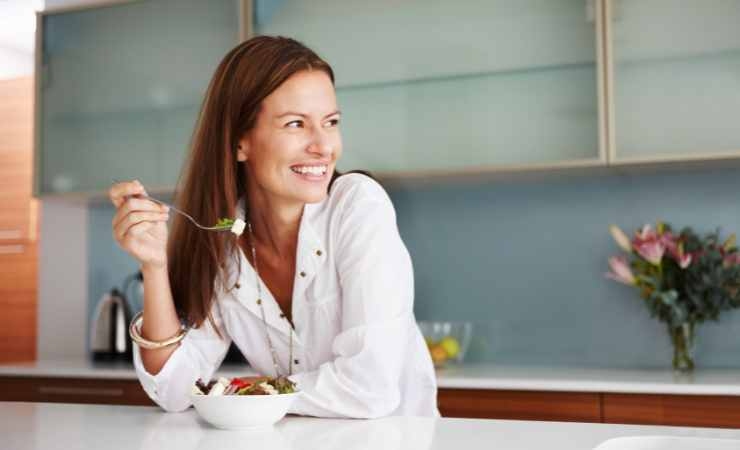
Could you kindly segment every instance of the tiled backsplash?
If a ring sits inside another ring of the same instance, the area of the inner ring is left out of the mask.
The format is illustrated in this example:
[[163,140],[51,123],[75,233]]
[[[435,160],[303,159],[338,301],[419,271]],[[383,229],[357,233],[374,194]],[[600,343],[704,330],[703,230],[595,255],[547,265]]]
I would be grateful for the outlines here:
[[[607,257],[618,252],[608,233],[608,224],[615,223],[628,231],[659,218],[679,226],[690,225],[703,232],[720,225],[726,232],[740,231],[740,170],[730,169],[633,175],[581,176],[561,180],[485,183],[458,185],[447,183],[424,187],[395,185],[388,188],[397,210],[399,228],[414,261],[416,286],[415,311],[418,319],[474,321],[475,332],[468,360],[518,364],[542,364],[602,367],[670,367],[671,349],[664,325],[652,318],[633,290],[604,278]],[[90,206],[89,217],[89,313],[102,294],[137,269],[135,263],[111,240],[110,223],[114,210],[108,206]],[[698,329],[696,362],[699,367],[740,367],[740,313],[734,311],[721,316],[719,323],[705,323]]]

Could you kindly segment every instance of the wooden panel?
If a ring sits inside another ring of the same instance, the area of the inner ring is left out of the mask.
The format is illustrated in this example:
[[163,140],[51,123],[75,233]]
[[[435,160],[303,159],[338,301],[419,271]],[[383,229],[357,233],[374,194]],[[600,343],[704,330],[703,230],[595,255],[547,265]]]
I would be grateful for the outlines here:
[[33,120],[32,111],[33,103],[32,88],[33,90],[32,77],[27,77],[0,81],[0,206],[0,242],[35,239],[35,232],[31,214],[33,153],[32,149],[33,133]]
[[0,243],[0,302],[7,301],[8,297],[19,294],[24,296],[30,293],[35,293],[37,289],[37,268],[38,248],[35,243],[25,242],[20,242],[16,243]]
[[37,246],[32,243],[16,243],[6,244],[0,243],[0,309],[3,313],[0,328],[0,362],[32,361],[36,359],[37,318]]
[[14,79],[0,80],[0,151],[31,151],[33,143],[33,77],[24,77]]
[[644,394],[603,394],[604,422],[609,423],[688,426],[740,428],[740,396],[670,395]]
[[519,391],[464,389],[446,389],[439,389],[438,403],[441,414],[446,417],[488,418],[530,420],[563,421],[601,422],[601,413],[600,394],[594,393]]
[[115,380],[62,378],[50,377],[46,378],[26,377],[0,377],[0,401],[58,402],[69,403],[130,405],[151,406],[155,405],[143,390],[138,380]]

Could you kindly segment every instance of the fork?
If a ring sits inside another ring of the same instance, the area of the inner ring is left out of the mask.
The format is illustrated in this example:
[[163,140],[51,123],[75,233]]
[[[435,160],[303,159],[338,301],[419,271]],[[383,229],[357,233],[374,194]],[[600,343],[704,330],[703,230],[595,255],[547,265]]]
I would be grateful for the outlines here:
[[[187,218],[192,224],[201,229],[207,231],[230,231],[232,226],[231,225],[227,225],[205,226],[196,221],[194,218],[185,212],[168,203],[152,197],[146,194],[127,195],[126,198],[130,198],[131,197],[147,199],[155,203],[165,206]],[[119,180],[113,179],[114,183],[119,183]]]

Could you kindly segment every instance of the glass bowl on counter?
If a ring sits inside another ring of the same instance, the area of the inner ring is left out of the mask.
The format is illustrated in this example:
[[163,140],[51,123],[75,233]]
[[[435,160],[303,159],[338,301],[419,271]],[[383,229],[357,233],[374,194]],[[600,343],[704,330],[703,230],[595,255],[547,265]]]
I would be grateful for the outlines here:
[[418,325],[425,340],[435,367],[441,368],[451,363],[456,364],[463,362],[465,354],[467,351],[472,337],[473,327],[471,322],[427,321],[417,321]]

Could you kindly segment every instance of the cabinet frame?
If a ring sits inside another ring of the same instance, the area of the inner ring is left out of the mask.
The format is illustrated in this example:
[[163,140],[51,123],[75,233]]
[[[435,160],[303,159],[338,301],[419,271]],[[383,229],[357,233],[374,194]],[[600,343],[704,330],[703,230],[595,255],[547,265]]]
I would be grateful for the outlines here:
[[692,168],[740,166],[740,147],[735,150],[716,150],[710,153],[694,154],[674,154],[648,155],[636,157],[620,157],[616,140],[616,122],[614,82],[615,78],[614,65],[613,33],[612,20],[614,16],[614,3],[619,0],[595,0],[602,3],[601,9],[603,16],[602,39],[604,44],[602,49],[604,65],[604,94],[607,107],[605,114],[606,118],[605,129],[608,152],[607,153],[607,166],[644,169],[649,168],[663,168],[675,166],[679,168]]
[[[465,169],[420,170],[416,171],[372,171],[380,179],[391,183],[422,182],[441,180],[455,181],[493,177],[498,178],[518,178],[532,174],[536,177],[549,176],[551,172],[558,176],[576,173],[592,174],[595,169],[607,167],[608,163],[607,117],[608,111],[608,98],[605,94],[606,64],[604,57],[604,0],[589,0],[588,7],[593,11],[596,84],[597,88],[596,98],[598,115],[597,122],[597,149],[594,157],[545,163],[507,164],[488,165]],[[49,198],[60,198],[77,202],[98,201],[107,197],[107,192],[102,190],[76,191],[61,193],[43,192],[41,170],[42,164],[41,107],[41,81],[43,30],[43,20],[45,15],[63,12],[77,11],[133,2],[141,0],[100,0],[89,4],[53,7],[36,13],[36,40],[34,84],[34,171],[33,188],[34,196],[41,196]],[[254,0],[237,0],[239,4],[240,25],[239,30],[240,40],[246,39],[254,35],[253,19],[254,13]],[[154,194],[169,194],[174,192],[175,186],[152,186],[149,190]]]
[[[48,193],[42,191],[42,145],[41,124],[42,114],[41,87],[42,81],[41,77],[43,58],[43,26],[44,16],[68,12],[80,11],[137,2],[142,0],[99,0],[91,3],[68,5],[62,5],[46,8],[36,12],[36,21],[34,54],[33,121],[34,125],[33,140],[33,170],[32,191],[34,197],[61,198],[86,203],[88,199],[92,198],[96,199],[107,198],[107,191],[75,191],[67,193]],[[238,2],[239,27],[237,44],[253,35],[252,19],[254,12],[253,0],[233,0]],[[154,194],[170,193],[174,192],[175,186],[159,186],[149,190]]]

